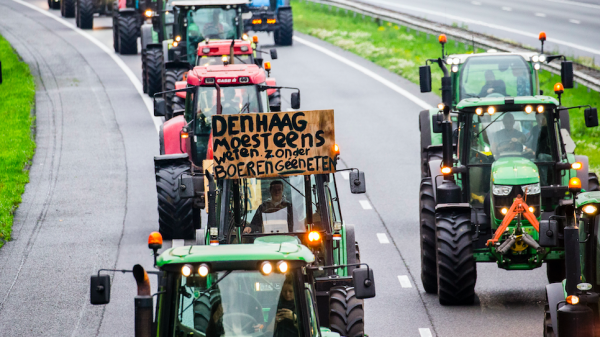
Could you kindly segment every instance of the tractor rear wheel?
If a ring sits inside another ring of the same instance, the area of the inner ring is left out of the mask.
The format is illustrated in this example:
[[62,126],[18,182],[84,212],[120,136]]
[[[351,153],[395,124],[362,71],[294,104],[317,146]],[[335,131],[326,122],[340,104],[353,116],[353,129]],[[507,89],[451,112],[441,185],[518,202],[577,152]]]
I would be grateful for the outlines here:
[[75,15],[75,0],[61,0],[60,3],[61,16],[65,17],[66,18],[73,18]]
[[[175,90],[175,83],[178,81],[182,81],[184,73],[188,71],[188,68],[170,68],[165,70],[164,76],[163,91]],[[166,114],[165,121],[173,117],[173,111],[176,110],[181,109],[181,104],[178,102],[174,102],[175,93],[165,93]]]
[[[119,39],[118,30],[118,11],[115,11],[113,15],[112,21],[113,39],[113,45],[114,51],[118,53],[119,52],[119,48],[118,37]],[[118,2],[114,2],[113,4],[113,8],[118,8]]]
[[291,46],[293,42],[293,18],[291,10],[280,10],[278,14],[278,20],[280,24],[280,28],[276,31],[274,35],[275,43],[279,45],[286,46]]
[[364,337],[364,305],[363,301],[356,298],[355,292],[353,287],[335,287],[330,290],[330,306],[329,321],[331,330],[338,333],[342,336],[351,337]]
[[159,226],[159,231],[165,240],[176,239],[195,239],[195,233],[193,211],[193,199],[182,199],[179,195],[179,178],[184,173],[189,173],[190,169],[190,164],[168,164],[156,170],[155,174],[158,200]]
[[437,293],[438,289],[437,272],[436,241],[435,202],[431,178],[424,178],[421,183],[419,196],[420,198],[420,236],[421,258],[421,278],[424,290],[428,293]]
[[564,260],[546,260],[547,276],[549,283],[555,283],[562,282],[566,277],[565,263]]
[[133,15],[120,15],[117,17],[118,23],[118,38],[119,50],[122,55],[132,55],[137,54],[138,50],[137,47],[138,27],[138,19]]
[[438,285],[438,293],[440,304],[445,305],[464,305],[474,303],[475,294],[474,290],[476,281],[476,266],[473,253],[473,246],[471,236],[471,216],[470,212],[454,210],[442,210],[436,212],[437,263]]
[[48,3],[49,9],[60,9],[60,1],[48,0]]
[[77,27],[84,29],[93,29],[94,4],[93,0],[76,0],[76,19]]
[[588,191],[600,191],[600,185],[599,180],[596,174],[597,173],[588,173],[589,178],[588,179]]
[[143,67],[145,64],[144,75],[144,81],[146,82],[147,90],[148,95],[152,97],[156,93],[162,91],[162,82],[163,60],[163,54],[161,49],[157,48],[151,48],[145,50],[145,62],[143,63]]

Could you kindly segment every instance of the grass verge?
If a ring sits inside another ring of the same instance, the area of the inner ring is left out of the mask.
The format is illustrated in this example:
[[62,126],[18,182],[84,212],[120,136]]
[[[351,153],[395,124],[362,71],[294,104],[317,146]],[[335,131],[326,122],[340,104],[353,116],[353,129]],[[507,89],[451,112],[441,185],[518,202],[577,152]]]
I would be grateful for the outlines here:
[[35,149],[35,143],[32,137],[31,129],[33,121],[31,110],[34,104],[35,88],[34,81],[27,64],[21,61],[16,53],[5,39],[0,35],[0,62],[2,62],[2,72],[3,82],[0,86],[0,136],[0,186],[0,248],[11,238],[11,232],[13,221],[13,212],[21,201],[21,196],[28,181],[28,168]]
[[[425,64],[425,59],[441,56],[441,49],[436,36],[420,32],[388,22],[383,22],[349,11],[305,1],[292,0],[294,15],[294,28],[298,31],[321,39],[373,62],[417,84],[419,80],[418,67]],[[585,128],[582,110],[570,110],[571,135],[577,144],[576,153],[589,156],[591,170],[600,173],[600,128]],[[562,102],[564,106],[590,105],[600,108],[600,94],[578,84],[576,89],[566,89]],[[554,75],[547,71],[541,71],[539,76],[542,90],[548,94],[553,93],[553,84],[560,81],[560,76]],[[445,49],[449,53],[472,53],[475,49],[470,45],[449,39]],[[439,93],[442,73],[437,67],[432,67],[432,78],[433,92]],[[484,52],[480,48],[474,52]]]

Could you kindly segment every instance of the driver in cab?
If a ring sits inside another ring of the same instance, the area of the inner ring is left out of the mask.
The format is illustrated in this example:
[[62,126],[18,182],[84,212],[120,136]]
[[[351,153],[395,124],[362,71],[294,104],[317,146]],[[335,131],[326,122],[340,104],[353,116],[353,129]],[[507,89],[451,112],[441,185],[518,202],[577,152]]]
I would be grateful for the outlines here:
[[504,115],[502,122],[505,128],[496,132],[495,136],[496,144],[494,153],[511,152],[523,152],[524,145],[526,141],[526,137],[523,133],[519,131],[514,128],[515,119],[512,113],[509,112]]
[[222,24],[220,22],[220,10],[217,9],[213,11],[212,21],[205,24],[202,31],[204,36],[207,37],[219,38],[223,33],[224,35],[224,28]]
[[246,234],[251,233],[267,233],[279,231],[280,232],[293,232],[292,204],[285,200],[283,193],[283,182],[279,180],[275,180],[270,183],[269,191],[271,195],[271,198],[264,201],[258,208],[249,226],[245,227],[243,232]]

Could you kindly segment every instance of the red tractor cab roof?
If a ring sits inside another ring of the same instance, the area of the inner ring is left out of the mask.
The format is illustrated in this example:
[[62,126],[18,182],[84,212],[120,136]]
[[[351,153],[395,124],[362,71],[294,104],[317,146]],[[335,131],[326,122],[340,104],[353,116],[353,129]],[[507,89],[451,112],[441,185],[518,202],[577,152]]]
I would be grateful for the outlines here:
[[[231,40],[214,40],[210,41],[205,41],[198,44],[198,56],[216,56],[229,55],[230,53]],[[248,55],[253,53],[252,45],[249,41],[241,40],[235,40],[234,45],[234,55]]]
[[266,75],[264,70],[253,64],[232,64],[230,65],[222,65],[198,66],[188,72],[187,83],[194,86],[201,86],[203,85],[212,86],[216,83],[222,86],[225,85],[237,85],[260,84],[264,83],[266,79]]

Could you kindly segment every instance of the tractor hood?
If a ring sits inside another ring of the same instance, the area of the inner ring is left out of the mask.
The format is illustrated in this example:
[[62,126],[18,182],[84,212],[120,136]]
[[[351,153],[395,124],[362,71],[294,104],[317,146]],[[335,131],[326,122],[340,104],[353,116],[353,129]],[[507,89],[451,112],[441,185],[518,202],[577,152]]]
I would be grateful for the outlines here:
[[525,158],[519,157],[504,157],[495,161],[492,166],[492,180],[495,185],[522,185],[538,183],[539,181],[539,174],[537,166],[531,161]]

